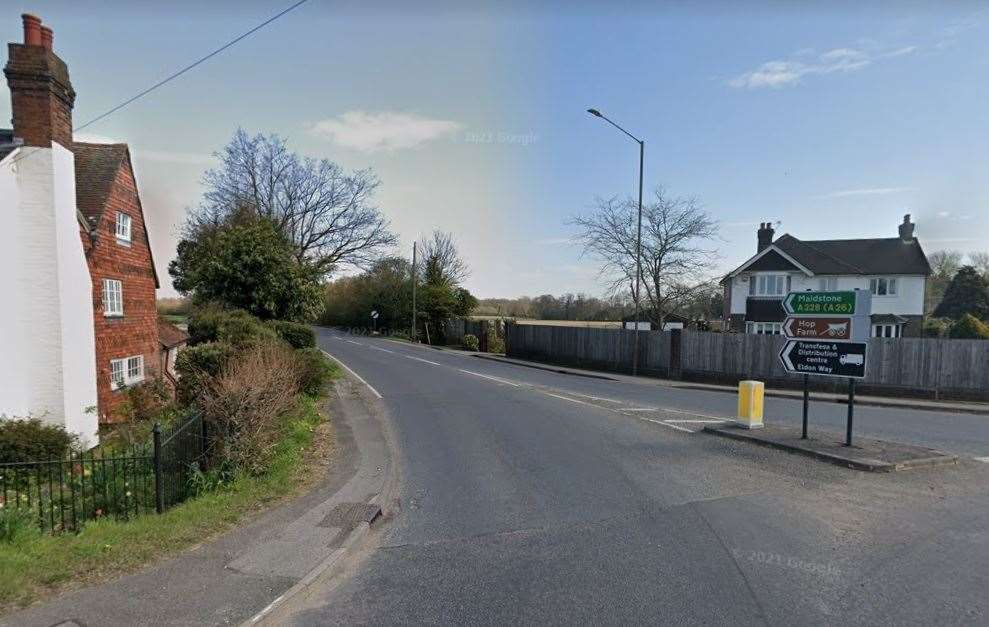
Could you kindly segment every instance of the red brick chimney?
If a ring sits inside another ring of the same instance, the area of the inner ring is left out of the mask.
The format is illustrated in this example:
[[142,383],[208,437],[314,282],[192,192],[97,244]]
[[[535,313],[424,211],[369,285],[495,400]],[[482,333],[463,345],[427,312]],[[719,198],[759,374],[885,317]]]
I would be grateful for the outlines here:
[[72,149],[72,113],[75,97],[66,65],[52,50],[53,32],[34,15],[23,14],[24,43],[8,43],[8,62],[4,70],[11,93],[11,105],[13,116],[13,134],[28,146],[50,147],[53,140],[68,149]]

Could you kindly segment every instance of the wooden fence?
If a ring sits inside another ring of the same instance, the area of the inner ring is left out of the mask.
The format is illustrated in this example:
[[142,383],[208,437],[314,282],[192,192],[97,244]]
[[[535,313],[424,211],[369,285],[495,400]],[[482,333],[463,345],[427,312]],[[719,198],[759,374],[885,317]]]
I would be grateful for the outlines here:
[[[871,338],[869,342],[867,376],[861,383],[861,391],[941,398],[989,400],[989,341],[918,338]],[[777,357],[786,340],[780,336],[716,333],[693,331],[671,332],[640,332],[639,372],[647,375],[733,383],[750,377],[779,386],[794,386],[800,383],[800,376],[785,373]],[[616,372],[630,372],[634,333],[622,330],[532,325],[508,325],[506,331],[506,355],[513,357]],[[845,380],[812,376],[815,389],[844,390]]]

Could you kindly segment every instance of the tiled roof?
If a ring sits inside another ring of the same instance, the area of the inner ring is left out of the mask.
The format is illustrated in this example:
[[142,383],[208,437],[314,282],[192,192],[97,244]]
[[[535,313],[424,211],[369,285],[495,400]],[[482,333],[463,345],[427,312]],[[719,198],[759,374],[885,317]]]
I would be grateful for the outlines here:
[[127,157],[128,149],[126,144],[93,144],[76,142],[73,146],[75,162],[77,207],[91,223],[95,223],[101,215],[121,165]]
[[162,346],[166,348],[171,348],[186,343],[190,336],[183,330],[172,324],[163,320],[159,319],[158,324],[159,341]]
[[863,275],[888,274],[929,275],[931,268],[917,238],[907,241],[897,238],[838,240],[800,240],[786,233],[772,244],[815,274],[859,274]]

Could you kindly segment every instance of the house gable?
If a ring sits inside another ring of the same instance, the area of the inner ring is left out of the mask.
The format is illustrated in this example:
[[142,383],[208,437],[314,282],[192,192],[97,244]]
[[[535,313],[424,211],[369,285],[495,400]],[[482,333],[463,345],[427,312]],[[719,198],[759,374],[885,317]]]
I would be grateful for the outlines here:
[[754,261],[745,268],[746,271],[751,272],[776,271],[798,272],[802,270],[774,249],[770,249],[767,253]]

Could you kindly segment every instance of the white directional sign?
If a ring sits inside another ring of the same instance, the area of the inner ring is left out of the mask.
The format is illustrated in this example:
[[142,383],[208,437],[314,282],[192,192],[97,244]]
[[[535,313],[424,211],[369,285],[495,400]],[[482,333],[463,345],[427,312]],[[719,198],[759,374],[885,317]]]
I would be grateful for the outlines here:
[[371,313],[371,318],[376,319],[380,316],[379,315],[378,311],[374,310]]

